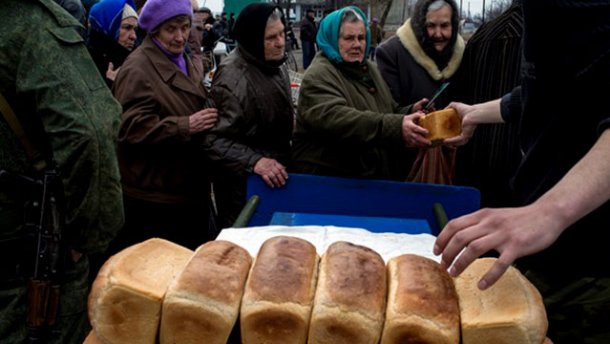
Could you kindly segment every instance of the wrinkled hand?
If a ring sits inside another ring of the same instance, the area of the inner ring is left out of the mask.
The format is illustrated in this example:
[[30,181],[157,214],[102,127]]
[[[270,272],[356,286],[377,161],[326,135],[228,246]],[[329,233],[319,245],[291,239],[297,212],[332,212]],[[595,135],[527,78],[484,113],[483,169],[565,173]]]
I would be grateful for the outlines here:
[[424,147],[429,146],[433,143],[425,137],[428,133],[428,130],[418,125],[417,123],[419,119],[425,115],[421,112],[417,112],[412,114],[404,116],[402,124],[402,131],[403,139],[407,147]]
[[284,186],[288,178],[288,174],[285,167],[274,159],[268,158],[263,157],[257,161],[254,167],[254,172],[259,175],[260,175],[264,182],[271,188]]
[[454,108],[460,115],[462,119],[462,131],[461,135],[452,138],[446,139],[443,142],[444,145],[456,147],[466,144],[469,140],[474,134],[477,124],[471,120],[471,115],[475,110],[474,106],[462,103],[456,102],[451,102],[448,106],[448,108]]
[[207,108],[190,115],[189,120],[189,132],[192,134],[200,132],[211,128],[217,123],[218,119],[218,113],[217,109],[213,108]]
[[497,251],[500,255],[497,261],[482,278],[477,286],[481,289],[485,289],[493,285],[517,258],[536,253],[550,246],[558,237],[563,229],[557,217],[548,215],[534,204],[525,207],[513,208],[483,209],[450,221],[444,228],[435,242],[434,255],[442,254],[441,266],[446,269],[450,267],[449,274],[454,277],[460,274],[471,263],[483,254],[491,250]]
[[412,110],[416,112],[420,111],[424,110],[423,109],[429,101],[427,98],[422,98],[422,99],[416,102],[413,106]]
[[114,66],[112,62],[111,61],[108,65],[108,68],[105,74],[107,79],[114,81],[120,69],[120,67],[114,69]]

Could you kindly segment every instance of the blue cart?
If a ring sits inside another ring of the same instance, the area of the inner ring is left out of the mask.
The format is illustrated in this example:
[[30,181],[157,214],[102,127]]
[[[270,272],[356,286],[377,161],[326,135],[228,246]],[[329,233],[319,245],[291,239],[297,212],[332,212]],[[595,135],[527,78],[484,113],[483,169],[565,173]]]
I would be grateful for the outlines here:
[[475,211],[480,208],[480,194],[477,189],[469,187],[426,184],[376,180],[343,178],[297,174],[290,174],[286,186],[281,188],[269,188],[258,175],[249,175],[247,191],[248,202],[233,227],[276,225],[298,226],[305,225],[328,225],[364,228],[373,232],[428,233],[435,235],[439,233],[443,224],[447,220]]

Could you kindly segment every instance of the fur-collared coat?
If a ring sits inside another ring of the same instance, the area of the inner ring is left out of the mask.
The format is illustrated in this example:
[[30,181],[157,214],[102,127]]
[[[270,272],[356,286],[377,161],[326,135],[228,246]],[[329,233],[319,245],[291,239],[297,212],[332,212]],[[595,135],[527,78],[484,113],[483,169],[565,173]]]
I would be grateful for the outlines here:
[[[376,57],[378,66],[383,78],[387,83],[392,93],[393,98],[402,106],[413,103],[425,97],[430,98],[442,83],[453,76],[461,62],[465,46],[463,39],[458,34],[453,48],[453,52],[446,67],[440,70],[434,60],[425,52],[416,36],[411,24],[411,19],[408,19],[397,31],[395,36],[383,43],[377,48]],[[448,93],[444,93],[435,103],[437,108],[443,108],[449,101]]]

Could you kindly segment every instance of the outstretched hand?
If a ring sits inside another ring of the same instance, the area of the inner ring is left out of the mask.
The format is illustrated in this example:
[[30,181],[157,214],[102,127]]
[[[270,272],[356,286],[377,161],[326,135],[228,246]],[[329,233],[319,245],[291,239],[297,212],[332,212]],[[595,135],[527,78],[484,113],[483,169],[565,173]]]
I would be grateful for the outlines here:
[[442,255],[441,266],[445,269],[449,268],[450,275],[454,277],[464,271],[466,267],[476,259],[487,252],[493,250],[497,251],[501,255],[488,272],[483,276],[478,285],[479,289],[485,289],[494,284],[513,263],[518,258],[540,252],[552,244],[558,237],[562,231],[562,227],[559,221],[534,203],[528,206],[516,208],[483,209],[450,221],[444,228],[435,242],[434,255]]

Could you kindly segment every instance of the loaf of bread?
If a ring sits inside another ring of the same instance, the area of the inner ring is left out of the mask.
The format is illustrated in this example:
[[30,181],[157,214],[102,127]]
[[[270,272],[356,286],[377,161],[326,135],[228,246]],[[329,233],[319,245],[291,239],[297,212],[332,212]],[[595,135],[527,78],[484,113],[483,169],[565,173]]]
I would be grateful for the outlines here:
[[160,333],[160,344],[187,343],[225,344],[237,319],[246,280],[252,261],[250,254],[240,246],[227,241],[211,241],[200,246],[190,260],[180,275],[170,284],[163,303]]
[[540,344],[545,340],[548,323],[544,305],[539,292],[517,269],[510,267],[496,283],[484,291],[478,289],[477,285],[482,276],[489,270],[496,260],[495,258],[480,258],[475,261],[455,279],[455,283],[460,302],[463,344],[509,343],[514,344]]
[[316,283],[319,258],[313,245],[307,241],[298,238],[283,236],[276,236],[265,241],[261,247],[248,277],[242,302],[240,314],[240,325],[242,344],[301,344],[306,342],[308,328]]
[[419,125],[423,127],[429,131],[427,138],[432,141],[442,141],[442,140],[460,135],[462,131],[461,118],[456,110],[452,108],[448,108],[442,110],[431,112],[427,114],[419,119]]
[[83,344],[103,344],[103,342],[98,338],[96,332],[95,334],[95,330],[92,329],[87,336],[83,342]]
[[129,247],[111,257],[101,268],[92,286],[88,301],[89,318],[92,326],[95,330],[98,338],[105,344],[118,343],[128,343],[132,344],[141,343],[154,344],[157,338],[163,298],[170,283],[182,270],[194,252],[186,248],[162,239],[151,239]]
[[309,331],[308,344],[377,344],[380,339],[385,309],[387,290],[385,264],[381,256],[376,252],[369,248],[339,241],[332,244],[328,247],[321,259],[317,284]]
[[458,299],[452,279],[444,269],[437,262],[421,256],[410,254],[406,254],[390,259],[387,267],[389,284],[388,297],[385,322],[382,337],[381,344],[423,343],[436,344],[458,344],[460,340],[460,324]]

